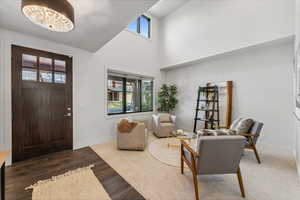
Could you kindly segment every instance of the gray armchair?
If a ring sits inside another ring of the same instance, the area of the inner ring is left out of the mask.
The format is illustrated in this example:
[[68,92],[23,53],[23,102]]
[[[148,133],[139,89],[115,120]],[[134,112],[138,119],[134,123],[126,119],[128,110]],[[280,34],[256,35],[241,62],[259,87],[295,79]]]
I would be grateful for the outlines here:
[[181,140],[181,173],[184,174],[184,163],[189,167],[192,172],[194,184],[196,200],[199,200],[198,188],[197,175],[220,174],[236,174],[238,178],[239,183],[242,196],[245,197],[245,195],[241,173],[239,166],[243,151],[246,142],[246,138],[242,136],[201,136],[197,138],[197,144],[195,148],[190,147],[185,141]]
[[[233,130],[237,132],[237,134],[242,136],[246,137],[247,141],[245,147],[245,149],[249,149],[254,151],[256,158],[258,163],[261,164],[261,160],[259,154],[257,150],[256,144],[258,140],[261,133],[261,131],[264,125],[262,122],[255,121],[251,119],[250,120],[251,123],[247,124],[242,123],[243,120],[249,120],[249,118],[237,118],[231,125],[229,129],[229,130]],[[228,130],[227,127],[218,127],[220,128],[224,128]]]
[[254,121],[254,122],[249,131],[247,132],[249,133],[240,133],[240,135],[244,136],[248,139],[247,140],[245,147],[247,149],[253,150],[255,154],[257,160],[260,165],[261,163],[261,162],[258,151],[257,150],[256,144],[260,135],[264,124],[260,122]]
[[170,137],[172,132],[176,129],[176,116],[168,114],[163,113],[161,114],[156,114],[152,115],[153,123],[153,131],[156,136],[160,138],[165,137]]

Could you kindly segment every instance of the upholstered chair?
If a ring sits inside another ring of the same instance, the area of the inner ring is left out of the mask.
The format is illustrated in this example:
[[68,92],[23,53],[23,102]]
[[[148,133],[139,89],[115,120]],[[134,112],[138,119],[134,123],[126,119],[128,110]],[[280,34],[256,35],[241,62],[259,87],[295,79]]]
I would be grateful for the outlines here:
[[117,143],[118,149],[123,150],[143,150],[146,148],[148,139],[147,129],[146,128],[145,123],[141,122],[137,122],[137,124],[132,130],[130,133],[126,133],[120,132],[118,129],[117,134]]
[[[261,133],[261,131],[264,125],[262,122],[255,121],[249,118],[238,118],[234,120],[229,129],[231,130],[235,130],[239,136],[240,135],[243,136],[247,138],[247,142],[245,146],[246,149],[249,149],[254,151],[256,158],[258,163],[261,164],[261,161],[256,145],[257,142]],[[221,127],[219,128],[223,128],[225,127]]]
[[156,136],[160,138],[165,137],[170,137],[172,133],[176,128],[176,116],[165,113],[160,113],[158,114],[154,114],[152,115],[153,123],[153,131]]
[[181,173],[184,174],[184,163],[189,167],[192,172],[195,192],[196,200],[199,200],[198,187],[197,175],[229,174],[236,174],[238,178],[239,183],[242,196],[245,197],[245,195],[241,173],[240,167],[239,166],[243,151],[246,142],[246,138],[242,136],[198,136],[196,144],[194,148],[190,146],[183,139],[181,142]]
[[262,122],[254,121],[253,125],[251,127],[247,133],[241,133],[239,134],[247,138],[247,141],[245,147],[247,149],[253,150],[254,152],[258,163],[261,164],[261,160],[259,154],[257,150],[256,144],[259,138],[262,129],[264,124]]

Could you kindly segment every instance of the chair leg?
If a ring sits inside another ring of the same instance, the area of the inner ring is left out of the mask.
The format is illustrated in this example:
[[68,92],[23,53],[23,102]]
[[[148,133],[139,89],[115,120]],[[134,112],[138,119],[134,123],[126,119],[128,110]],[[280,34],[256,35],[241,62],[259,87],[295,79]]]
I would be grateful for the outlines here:
[[237,173],[239,184],[241,192],[243,198],[245,198],[245,193],[243,183],[242,177],[240,169],[240,168],[239,166]]
[[192,157],[192,167],[191,171],[192,169],[193,178],[195,193],[196,200],[199,200],[199,196],[198,185],[197,174],[196,167],[196,163],[194,157]]
[[257,150],[255,145],[253,145],[253,149],[257,160],[260,165],[261,163],[261,161]]
[[199,200],[198,183],[196,171],[192,170],[193,178],[194,185],[195,193],[196,200]]
[[254,151],[256,158],[259,164],[261,164],[260,158],[258,152],[256,148],[256,146],[252,138],[253,137],[249,137],[251,143],[251,147]]
[[184,174],[184,162],[182,156],[181,159],[181,174]]
[[184,174],[184,164],[183,155],[184,157],[183,152],[183,146],[181,143],[181,153],[180,157],[181,163],[181,174]]

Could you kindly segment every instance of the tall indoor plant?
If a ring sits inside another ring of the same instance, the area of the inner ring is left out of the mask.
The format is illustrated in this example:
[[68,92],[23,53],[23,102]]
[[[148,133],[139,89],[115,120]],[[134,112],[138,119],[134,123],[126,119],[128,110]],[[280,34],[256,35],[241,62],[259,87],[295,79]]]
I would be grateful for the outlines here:
[[158,94],[158,100],[159,106],[158,111],[162,112],[166,112],[168,113],[173,112],[178,102],[176,95],[177,95],[177,88],[175,85],[171,85],[163,84]]

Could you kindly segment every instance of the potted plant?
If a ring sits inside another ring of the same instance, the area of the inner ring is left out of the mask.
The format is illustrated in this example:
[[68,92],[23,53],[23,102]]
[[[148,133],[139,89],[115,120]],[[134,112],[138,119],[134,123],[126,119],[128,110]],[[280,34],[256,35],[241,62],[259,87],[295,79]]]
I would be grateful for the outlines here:
[[178,102],[177,97],[176,99],[177,91],[177,87],[174,85],[172,85],[168,86],[167,84],[163,84],[158,94],[158,100],[159,106],[158,111],[162,112],[171,113],[175,108]]

